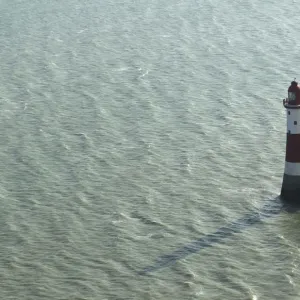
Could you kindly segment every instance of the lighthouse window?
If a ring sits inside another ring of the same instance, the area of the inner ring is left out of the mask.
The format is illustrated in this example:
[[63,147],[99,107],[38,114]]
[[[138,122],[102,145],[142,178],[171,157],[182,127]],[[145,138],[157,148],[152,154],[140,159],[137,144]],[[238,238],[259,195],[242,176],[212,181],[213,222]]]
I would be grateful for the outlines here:
[[297,121],[294,121],[294,125],[297,125]]
[[291,92],[288,92],[288,97],[289,101],[295,101],[296,100],[296,96],[295,93]]
[[288,115],[290,115],[290,111],[288,111]]

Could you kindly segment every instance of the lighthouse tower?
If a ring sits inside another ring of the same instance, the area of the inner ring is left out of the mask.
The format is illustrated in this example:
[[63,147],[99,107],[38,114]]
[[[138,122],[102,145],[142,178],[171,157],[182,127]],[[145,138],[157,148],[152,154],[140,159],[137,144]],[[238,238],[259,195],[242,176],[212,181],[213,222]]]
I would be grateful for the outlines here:
[[296,202],[300,203],[300,87],[299,89],[298,84],[294,79],[288,89],[288,98],[283,100],[283,104],[286,109],[287,113],[287,129],[286,150],[285,167],[283,180],[281,192],[281,196],[285,201]]

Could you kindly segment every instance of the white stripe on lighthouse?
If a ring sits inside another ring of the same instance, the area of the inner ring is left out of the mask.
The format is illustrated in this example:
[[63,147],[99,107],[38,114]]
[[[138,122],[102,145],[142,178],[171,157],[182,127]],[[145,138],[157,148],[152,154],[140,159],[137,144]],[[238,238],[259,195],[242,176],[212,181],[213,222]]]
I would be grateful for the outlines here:
[[288,175],[295,176],[300,176],[300,163],[286,162],[285,163],[285,168],[284,173]]
[[287,129],[288,133],[293,134],[300,134],[300,109],[291,109],[287,108]]

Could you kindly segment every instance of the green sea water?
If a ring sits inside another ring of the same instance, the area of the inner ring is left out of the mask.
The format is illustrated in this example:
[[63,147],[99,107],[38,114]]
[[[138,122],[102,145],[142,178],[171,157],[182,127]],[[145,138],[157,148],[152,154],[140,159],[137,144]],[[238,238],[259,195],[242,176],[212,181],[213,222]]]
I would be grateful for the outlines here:
[[153,299],[252,299],[300,299],[299,215],[284,212],[255,224],[219,243],[183,258],[146,276],[137,273],[160,258],[250,213],[259,211],[268,203],[278,203],[285,158],[286,118],[282,103],[291,80],[298,76],[300,63],[298,52],[300,41],[297,26],[298,16],[294,1],[254,0],[224,2],[215,0],[205,1],[184,0],[116,1],[76,0],[52,1],[0,0],[0,196],[1,200],[0,221],[0,299],[106,300]]

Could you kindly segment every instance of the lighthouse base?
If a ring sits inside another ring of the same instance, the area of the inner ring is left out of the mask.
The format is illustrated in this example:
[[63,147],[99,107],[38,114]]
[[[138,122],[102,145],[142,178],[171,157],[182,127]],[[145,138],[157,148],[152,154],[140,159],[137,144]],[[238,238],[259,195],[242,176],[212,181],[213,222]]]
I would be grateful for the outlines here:
[[285,174],[284,174],[281,192],[281,199],[282,197],[284,201],[296,203],[300,203],[300,176],[293,176]]

